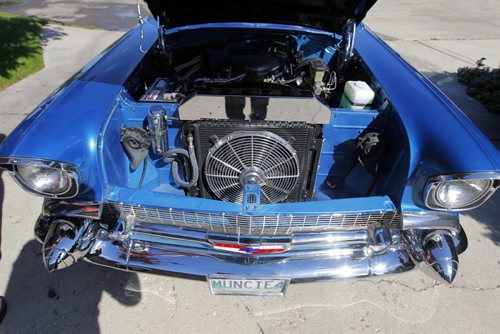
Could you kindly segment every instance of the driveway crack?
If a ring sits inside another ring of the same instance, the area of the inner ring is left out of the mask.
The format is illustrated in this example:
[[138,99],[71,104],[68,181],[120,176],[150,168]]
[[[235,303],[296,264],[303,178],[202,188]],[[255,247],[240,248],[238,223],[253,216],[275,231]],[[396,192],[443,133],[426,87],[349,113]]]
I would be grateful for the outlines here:
[[264,334],[264,330],[259,321],[252,311],[250,310],[249,306],[242,301],[243,304],[248,315],[250,315],[251,319],[252,317],[256,323],[259,329],[259,334]]

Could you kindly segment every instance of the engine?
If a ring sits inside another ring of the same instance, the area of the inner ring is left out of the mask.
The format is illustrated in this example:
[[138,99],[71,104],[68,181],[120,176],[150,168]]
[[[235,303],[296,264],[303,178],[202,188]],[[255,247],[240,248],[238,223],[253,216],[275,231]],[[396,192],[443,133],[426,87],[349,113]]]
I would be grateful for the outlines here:
[[[207,42],[182,44],[180,40],[174,41],[175,49],[165,44],[154,48],[149,64],[155,64],[154,77],[138,99],[144,102],[160,102],[149,110],[146,129],[125,129],[122,135],[122,143],[131,161],[131,169],[138,168],[140,162],[147,158],[147,147],[151,147],[155,156],[161,156],[164,163],[171,164],[172,176],[178,186],[189,196],[206,198],[241,204],[248,207],[276,203],[312,200],[323,138],[321,125],[330,123],[331,111],[326,101],[336,87],[336,74],[323,59],[305,56],[298,46],[297,39],[289,35],[265,35],[248,37],[237,34],[220,39],[214,38]],[[181,125],[179,140],[174,146],[168,142],[168,124],[173,121]],[[179,104],[175,116],[168,117],[160,103],[173,103]],[[128,144],[129,137],[150,139],[135,144],[136,150]]]
[[270,36],[265,35],[248,39],[243,36],[232,37],[232,41],[225,40],[211,43],[202,47],[187,46],[183,47],[155,49],[157,61],[162,60],[157,73],[164,73],[164,77],[157,78],[141,97],[142,101],[180,102],[195,92],[199,94],[249,95],[258,96],[303,96],[310,93],[327,98],[336,85],[336,76],[323,59],[319,58],[304,58],[303,52],[298,51],[297,40],[287,35],[279,36],[274,35]]

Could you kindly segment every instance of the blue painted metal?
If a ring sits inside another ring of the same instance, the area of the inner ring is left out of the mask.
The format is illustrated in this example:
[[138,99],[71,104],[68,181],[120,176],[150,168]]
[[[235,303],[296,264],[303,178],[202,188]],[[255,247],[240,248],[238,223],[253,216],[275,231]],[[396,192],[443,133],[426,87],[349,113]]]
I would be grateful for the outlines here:
[[[94,82],[85,82],[77,80],[70,84],[66,90],[48,108],[37,113],[36,121],[31,123],[29,127],[22,126],[14,130],[13,136],[6,139],[6,144],[1,147],[0,155],[7,155],[17,157],[33,157],[70,163],[78,167],[81,173],[83,184],[78,198],[82,200],[98,200],[102,198],[102,190],[100,172],[97,166],[99,135],[102,123],[115,106],[115,98],[120,89],[120,86]],[[23,135],[19,134],[20,130],[24,130]],[[17,143],[13,144],[13,139],[17,139]]]
[[[137,189],[142,168],[132,173],[128,169],[128,161],[119,142],[119,130],[121,126],[141,126],[152,103],[135,102],[122,87],[123,83],[144,56],[139,50],[141,28],[144,32],[143,47],[148,50],[157,37],[154,20],[149,19],[143,26],[135,28],[52,95],[19,125],[0,147],[0,157],[35,157],[72,163],[81,170],[83,181],[83,192],[74,200],[86,200],[100,202],[106,199],[146,205],[213,212],[241,212],[242,205],[198,198],[188,198],[171,178],[170,165],[163,165],[157,160],[149,159],[143,189]],[[358,31],[356,49],[380,83],[396,109],[409,141],[409,153],[408,170],[399,170],[394,194],[399,186],[402,191],[395,203],[401,202],[404,209],[417,210],[419,194],[427,177],[442,173],[492,171],[500,170],[500,153],[463,114],[426,79],[402,59],[366,28],[362,27]],[[317,185],[320,193],[328,175],[345,175],[346,169],[329,170],[333,164],[342,167],[342,160],[348,159],[349,151],[341,146],[355,139],[378,115],[377,111],[355,112],[333,108],[331,123],[324,126],[325,141],[321,157]],[[306,203],[288,203],[260,206],[258,213],[363,212],[394,210],[394,204],[388,196],[368,197],[332,200],[327,196],[315,201]],[[322,31],[300,27],[264,24],[220,23],[170,29],[168,34],[191,29],[220,28],[236,28],[284,30],[300,33],[327,35],[338,41],[338,36]],[[298,39],[301,48],[305,50],[306,57],[320,57],[331,60],[336,48],[326,46],[319,50],[317,42],[313,37]],[[180,123],[169,121],[169,142],[171,147],[180,147]],[[170,116],[174,115],[178,105],[166,103],[162,105]],[[387,188],[397,178],[387,176]]]
[[218,201],[202,198],[179,196],[175,194],[163,192],[157,192],[144,189],[117,187],[107,187],[106,199],[110,201],[117,202],[131,203],[142,206],[164,208],[168,209],[173,208],[180,210],[202,212],[223,212],[229,214],[252,214],[256,215],[269,214],[278,214],[285,216],[292,214],[317,214],[334,212],[339,214],[344,213],[370,213],[377,212],[394,211],[395,207],[391,199],[387,196],[376,196],[345,199],[339,199],[328,201],[295,202],[265,205],[261,205],[259,211],[253,212],[244,211],[241,204]]
[[[0,147],[0,157],[34,157],[71,163],[80,169],[83,181],[81,193],[75,200],[101,201],[104,187],[101,181],[102,175],[98,167],[98,152],[101,141],[101,132],[106,120],[116,106],[116,97],[121,90],[123,82],[133,71],[144,55],[138,48],[141,31],[141,27],[136,27],[93,60],[35,109],[4,141]],[[142,27],[145,37],[142,42],[145,48],[149,49],[156,38],[156,30],[153,19],[148,19]]]
[[243,188],[243,210],[246,211],[258,211],[260,207],[261,189],[260,185],[256,184],[245,184]]
[[333,109],[330,123],[323,126],[324,143],[323,143],[316,183],[317,190],[321,190],[321,187],[329,177],[338,178],[344,177],[349,171],[352,166],[353,161],[357,158],[355,149],[357,142],[356,140],[360,133],[368,127],[380,113],[376,110],[354,111],[346,109]]
[[142,25],[139,25],[130,31],[114,43],[82,69],[78,75],[79,79],[85,81],[94,81],[122,85],[137,66],[144,56],[144,53],[139,49],[149,50],[157,39],[157,32],[156,21],[149,16]]
[[421,192],[427,179],[433,175],[468,172],[500,171],[500,153],[472,122],[441,92],[426,78],[405,61],[378,37],[367,28],[362,25],[358,31],[356,45],[357,50],[381,85],[397,111],[408,137],[410,148],[410,159],[408,177],[408,185],[405,190],[403,208],[410,210],[422,210],[414,205],[420,204]]
[[441,92],[426,78],[405,61],[367,28],[359,29],[356,48],[386,92],[403,123],[412,149],[411,155],[410,174],[414,173],[421,162],[433,161],[440,166],[441,172],[448,173],[464,171],[474,172],[500,170],[500,153],[470,120]]

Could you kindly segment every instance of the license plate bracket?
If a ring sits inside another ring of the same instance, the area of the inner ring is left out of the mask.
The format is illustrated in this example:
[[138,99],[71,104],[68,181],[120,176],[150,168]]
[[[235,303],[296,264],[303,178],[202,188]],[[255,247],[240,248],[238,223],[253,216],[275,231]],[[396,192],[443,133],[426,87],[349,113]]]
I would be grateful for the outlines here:
[[236,275],[215,274],[207,276],[207,279],[211,293],[215,295],[222,295],[271,296],[283,296],[286,292],[286,291],[290,282],[290,277],[274,276],[254,276]]

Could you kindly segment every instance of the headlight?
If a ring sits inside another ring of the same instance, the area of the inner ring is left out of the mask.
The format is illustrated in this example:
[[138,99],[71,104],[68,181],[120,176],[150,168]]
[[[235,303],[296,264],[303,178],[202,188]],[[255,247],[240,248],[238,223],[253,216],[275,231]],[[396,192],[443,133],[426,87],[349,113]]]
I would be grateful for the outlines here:
[[16,167],[19,174],[27,185],[34,189],[42,193],[55,194],[61,194],[67,191],[71,184],[70,176],[66,171],[49,167],[26,165],[20,165]]
[[456,211],[472,209],[479,206],[492,196],[499,184],[498,177],[500,175],[492,173],[479,175],[469,174],[449,175],[445,175],[433,178],[427,183],[425,194],[425,202],[426,206],[432,209],[443,210],[451,210]]
[[79,185],[80,179],[78,169],[74,166],[69,164],[45,160],[13,159],[11,171],[16,181],[27,191],[37,195],[54,198],[70,198],[76,196],[79,190]]

